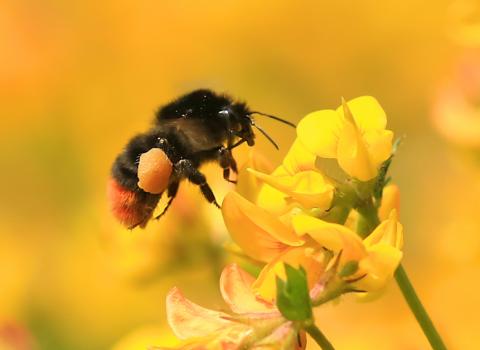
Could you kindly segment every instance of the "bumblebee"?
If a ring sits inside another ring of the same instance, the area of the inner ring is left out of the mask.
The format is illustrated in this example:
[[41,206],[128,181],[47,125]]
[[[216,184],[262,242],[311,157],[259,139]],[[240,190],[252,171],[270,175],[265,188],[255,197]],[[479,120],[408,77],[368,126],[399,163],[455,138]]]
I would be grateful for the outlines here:
[[201,89],[189,93],[162,107],[156,112],[153,125],[149,131],[133,137],[114,161],[108,186],[108,194],[113,214],[123,225],[131,229],[138,226],[144,228],[152,217],[155,209],[163,193],[167,193],[168,201],[161,214],[155,218],[158,219],[167,212],[178,191],[180,183],[185,179],[198,186],[205,199],[216,206],[220,207],[204,175],[198,168],[206,162],[217,162],[223,170],[223,176],[226,181],[236,183],[230,178],[231,172],[237,173],[237,164],[232,155],[232,150],[245,142],[249,147],[255,144],[254,126],[278,149],[277,145],[271,137],[255,123],[252,115],[257,113],[295,127],[295,125],[278,117],[250,110],[245,103],[236,101],[227,95],[219,94],[207,89]]

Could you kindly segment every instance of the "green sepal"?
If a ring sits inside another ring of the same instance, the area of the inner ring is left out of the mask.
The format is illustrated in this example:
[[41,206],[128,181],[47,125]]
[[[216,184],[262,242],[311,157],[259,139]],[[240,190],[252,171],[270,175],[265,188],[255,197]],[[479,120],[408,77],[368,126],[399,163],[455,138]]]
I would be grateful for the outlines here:
[[394,142],[392,146],[392,152],[388,159],[383,162],[380,167],[375,182],[373,192],[373,196],[375,199],[377,207],[379,207],[381,203],[383,191],[384,187],[392,180],[388,175],[388,171],[395,155],[402,141],[402,138],[397,138]]
[[304,321],[311,320],[313,315],[306,274],[305,270],[301,267],[297,269],[285,263],[286,280],[285,281],[277,277],[276,281],[277,285],[277,306],[279,310],[286,319],[293,321]]
[[342,278],[350,276],[354,274],[358,271],[359,266],[358,261],[353,260],[348,262],[347,262],[339,272],[338,275]]

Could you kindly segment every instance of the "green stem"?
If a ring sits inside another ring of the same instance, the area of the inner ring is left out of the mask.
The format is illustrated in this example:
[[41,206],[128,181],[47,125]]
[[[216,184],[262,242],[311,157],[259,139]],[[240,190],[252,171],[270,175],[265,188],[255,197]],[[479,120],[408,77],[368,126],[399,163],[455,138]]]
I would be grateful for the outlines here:
[[360,216],[357,226],[357,231],[360,236],[364,238],[370,234],[380,222],[378,217],[377,210],[371,198],[369,198],[361,202],[356,208]]
[[[399,265],[395,273],[395,279],[410,309],[423,331],[433,349],[434,350],[446,350],[446,347],[434,325],[416,293],[402,265]],[[359,235],[363,238],[369,235],[379,223],[377,209],[374,205],[372,199],[361,202],[360,205],[356,208],[361,216],[357,227]]]
[[335,350],[333,346],[326,337],[314,323],[313,322],[309,324],[304,326],[305,331],[311,336],[320,347],[323,350]]
[[337,223],[343,225],[347,219],[350,211],[351,209],[350,207],[336,206],[331,209],[327,214],[319,217],[320,218],[324,221],[333,223]]
[[406,301],[428,340],[433,350],[445,350],[447,349],[441,337],[424,307],[421,301],[417,295],[413,286],[410,281],[406,272],[402,265],[399,265],[395,273],[395,279]]

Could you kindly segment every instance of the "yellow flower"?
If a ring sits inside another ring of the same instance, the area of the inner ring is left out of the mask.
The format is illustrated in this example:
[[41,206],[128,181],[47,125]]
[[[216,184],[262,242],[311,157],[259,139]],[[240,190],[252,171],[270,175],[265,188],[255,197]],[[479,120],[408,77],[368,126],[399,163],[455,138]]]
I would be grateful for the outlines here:
[[248,201],[236,192],[231,192],[225,197],[222,207],[225,222],[233,240],[243,251],[247,255],[253,259],[267,263],[252,287],[261,298],[273,302],[276,292],[276,276],[285,278],[284,263],[297,267],[302,266],[308,273],[309,287],[313,287],[324,271],[323,253],[320,246],[310,247],[303,238],[298,236],[290,225],[286,224],[278,217]]
[[307,272],[307,279],[310,290],[312,290],[320,279],[325,270],[324,256],[322,251],[308,246],[293,247],[280,254],[263,268],[257,279],[251,286],[260,297],[272,302],[276,296],[276,277],[286,279],[285,270],[285,263],[297,268],[302,266]]
[[358,262],[358,269],[354,276],[349,276],[349,278],[365,276],[355,283],[356,288],[369,292],[377,291],[383,288],[392,277],[402,258],[403,234],[403,226],[398,222],[396,210],[392,210],[387,220],[383,221],[368,237],[363,240],[354,232],[342,225],[325,222],[319,219],[303,214],[299,214],[292,219],[292,223],[295,230],[299,235],[307,235],[319,244],[327,249],[336,253],[341,253],[340,266],[352,261]]
[[300,246],[304,244],[304,240],[294,233],[292,228],[283,222],[276,216],[250,202],[235,192],[230,192],[225,197],[222,206],[222,212],[225,223],[232,238],[242,249],[248,256],[259,261],[268,262],[273,259],[280,253],[292,246]]
[[329,184],[322,174],[318,172],[315,165],[316,155],[308,151],[302,143],[297,139],[294,142],[287,153],[281,165],[268,175],[257,168],[253,169],[246,169],[256,178],[263,183],[258,193],[256,200],[256,204],[272,213],[279,215],[283,215],[299,204],[305,208],[310,208],[314,207],[324,210],[329,208],[333,197],[334,187]]
[[302,265],[308,273],[309,288],[313,288],[325,271],[324,260],[322,249],[325,248],[335,253],[342,252],[340,264],[345,264],[352,261],[358,262],[359,269],[355,275],[349,278],[365,276],[355,284],[357,288],[370,292],[380,290],[391,278],[402,257],[401,249],[403,244],[403,228],[397,220],[397,212],[395,208],[391,208],[388,216],[364,241],[351,229],[342,225],[324,221],[303,213],[289,216],[291,221],[290,225],[286,224],[276,216],[246,200],[235,192],[231,192],[225,198],[222,209],[226,224],[233,239],[246,254],[256,260],[267,262],[258,279],[253,285],[254,290],[264,299],[273,301],[276,291],[275,276],[284,277],[284,262],[297,267]]
[[[334,193],[334,187],[328,183],[322,174],[318,171],[310,170],[300,171],[293,175],[283,173],[280,171],[274,172],[271,176],[252,169],[246,169],[266,184],[283,193],[283,200],[287,203],[299,203],[304,209],[318,208],[321,210],[326,210],[330,207]],[[272,191],[264,191],[259,194],[258,200],[260,205],[275,202],[277,195]],[[267,208],[273,208],[269,205],[266,205]]]
[[347,102],[343,101],[342,105],[336,110],[323,110],[311,113],[301,120],[297,128],[298,140],[305,146],[306,150],[322,158],[336,158],[340,166],[349,175],[362,181],[367,181],[375,177],[380,164],[388,158],[391,153],[393,133],[385,129],[387,120],[384,110],[374,98],[369,96],[363,96]]
[[396,218],[399,201],[399,191],[395,185],[384,188],[383,199],[379,212],[382,222],[364,242],[353,229],[359,213],[351,209],[347,224],[343,225],[320,220],[317,215],[325,215],[331,221],[336,219],[326,211],[332,207],[335,190],[331,175],[324,175],[317,167],[318,157],[337,159],[346,180],[349,175],[363,181],[369,180],[377,175],[378,168],[391,154],[393,133],[386,128],[386,114],[373,97],[360,97],[342,105],[339,109],[316,112],[304,117],[297,129],[298,136],[282,163],[270,175],[258,169],[247,168],[262,184],[254,204],[234,191],[225,197],[222,207],[224,220],[232,238],[245,253],[253,259],[267,263],[252,287],[261,298],[272,302],[276,295],[276,277],[285,278],[285,263],[297,267],[301,266],[306,270],[310,289],[316,289],[315,293],[321,293],[326,281],[333,274],[327,272],[332,256],[327,250],[339,256],[340,268],[353,260],[359,266],[354,275],[348,275],[348,281],[359,279],[355,284],[356,288],[370,292],[381,289],[392,276],[401,259],[402,229]]

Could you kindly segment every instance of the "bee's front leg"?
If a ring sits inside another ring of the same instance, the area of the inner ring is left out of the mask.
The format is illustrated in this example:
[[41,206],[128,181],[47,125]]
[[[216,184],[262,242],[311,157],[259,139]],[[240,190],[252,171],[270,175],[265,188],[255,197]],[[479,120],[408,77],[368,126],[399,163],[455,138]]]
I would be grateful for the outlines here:
[[238,174],[238,170],[236,162],[234,158],[230,149],[222,146],[218,151],[218,155],[219,163],[223,170],[223,178],[227,181],[235,184],[238,182],[235,180],[231,180],[230,177],[230,170]]

